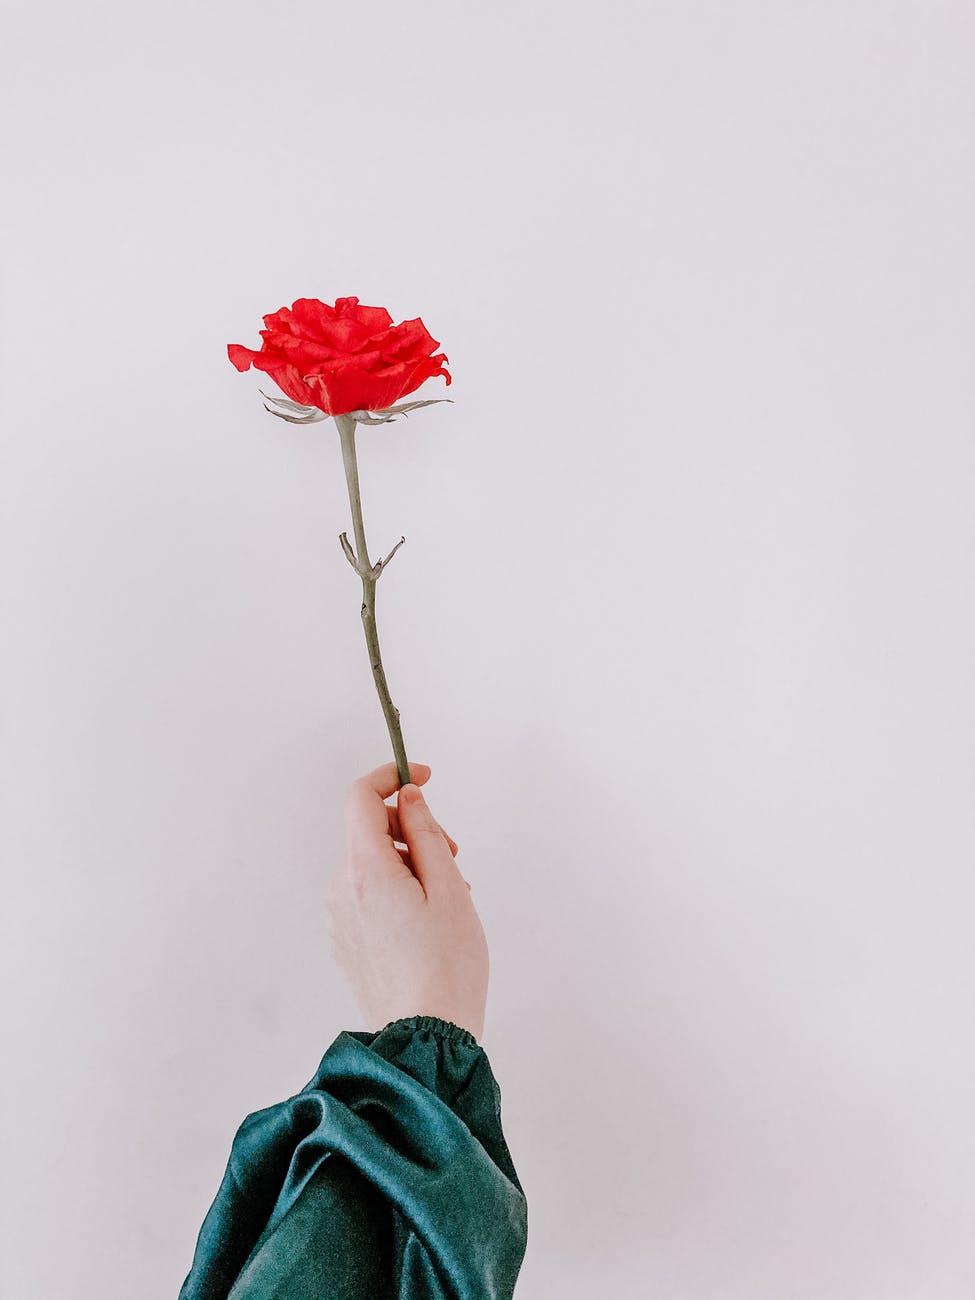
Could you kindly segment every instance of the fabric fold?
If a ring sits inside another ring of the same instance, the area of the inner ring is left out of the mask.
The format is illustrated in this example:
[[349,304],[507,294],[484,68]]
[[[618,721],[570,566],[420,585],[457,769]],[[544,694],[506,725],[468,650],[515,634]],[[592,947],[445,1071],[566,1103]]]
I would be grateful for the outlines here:
[[504,1300],[512,1295],[527,1245],[527,1204],[501,1128],[500,1091],[484,1051],[466,1029],[429,1015],[394,1020],[377,1033],[342,1031],[325,1054],[313,1078],[293,1098],[248,1115],[238,1128],[222,1183],[201,1228],[190,1272],[178,1300],[408,1300]]

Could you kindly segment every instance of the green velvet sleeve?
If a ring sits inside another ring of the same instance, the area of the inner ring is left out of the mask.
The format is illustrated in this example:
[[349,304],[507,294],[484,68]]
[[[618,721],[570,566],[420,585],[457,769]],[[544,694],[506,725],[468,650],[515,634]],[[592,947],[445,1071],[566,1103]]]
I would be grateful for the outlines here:
[[501,1128],[500,1091],[484,1051],[469,1031],[436,1017],[419,1015],[392,1022],[376,1033],[343,1031],[327,1050],[313,1079],[292,1098],[246,1116],[236,1134],[222,1183],[200,1229],[192,1265],[178,1300],[503,1300],[512,1296],[527,1244],[527,1204]]

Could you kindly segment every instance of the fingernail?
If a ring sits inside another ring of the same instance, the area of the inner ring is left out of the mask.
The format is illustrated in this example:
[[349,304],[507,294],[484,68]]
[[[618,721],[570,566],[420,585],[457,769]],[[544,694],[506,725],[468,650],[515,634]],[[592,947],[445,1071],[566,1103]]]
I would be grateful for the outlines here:
[[410,804],[418,804],[423,802],[423,796],[421,790],[413,783],[408,783],[401,788],[401,793],[400,797]]

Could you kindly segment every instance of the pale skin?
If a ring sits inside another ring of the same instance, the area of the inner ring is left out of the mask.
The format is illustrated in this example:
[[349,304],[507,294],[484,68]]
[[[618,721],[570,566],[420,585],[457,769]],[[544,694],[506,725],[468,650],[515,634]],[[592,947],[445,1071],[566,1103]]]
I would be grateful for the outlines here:
[[[387,763],[354,780],[345,793],[345,849],[330,879],[327,894],[328,929],[333,957],[347,976],[370,1030],[377,1031],[393,1020],[418,1015],[436,1016],[467,1029],[480,1041],[483,1034],[489,971],[488,948],[483,928],[473,903],[470,885],[456,864],[458,845],[437,822],[418,787],[430,779],[430,766],[409,762],[411,782],[400,787],[396,763]],[[384,802],[396,794],[395,806]]]

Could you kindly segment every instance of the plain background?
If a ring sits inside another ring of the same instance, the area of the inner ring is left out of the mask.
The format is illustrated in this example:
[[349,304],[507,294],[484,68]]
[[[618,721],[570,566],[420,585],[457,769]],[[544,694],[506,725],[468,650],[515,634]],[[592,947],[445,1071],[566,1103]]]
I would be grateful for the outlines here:
[[367,533],[373,556],[407,537],[377,590],[382,646],[410,757],[431,764],[430,805],[456,839],[492,948],[492,984],[484,1044],[502,1089],[505,1130],[530,1201],[520,1300],[969,1300],[975,1291],[975,886],[975,453],[975,14],[969,2],[446,4],[20,4],[4,11],[2,281],[2,749],[4,896],[3,1295],[173,1300],[243,1115],[297,1092],[339,1030],[363,1024],[327,949],[323,893],[341,843],[345,785],[391,756],[358,620],[360,590],[336,539],[351,522],[335,425],[291,428],[261,409],[262,376],[233,370],[225,344],[257,345],[262,315],[303,296],[387,305],[396,320],[420,315],[451,359],[453,402],[357,435]]

